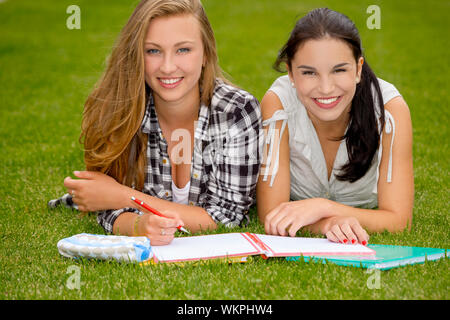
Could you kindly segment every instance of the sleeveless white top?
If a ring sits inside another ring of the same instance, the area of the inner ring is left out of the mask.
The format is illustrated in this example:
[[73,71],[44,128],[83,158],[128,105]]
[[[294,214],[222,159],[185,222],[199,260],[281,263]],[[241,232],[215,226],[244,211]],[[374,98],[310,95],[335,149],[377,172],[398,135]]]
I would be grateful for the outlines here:
[[[289,77],[287,75],[278,78],[273,84],[269,90],[274,92],[280,100],[284,109],[276,111],[271,118],[263,122],[263,126],[268,128],[266,143],[268,144],[269,153],[267,159],[271,159],[275,151],[275,161],[273,165],[273,170],[269,173],[270,163],[266,163],[266,170],[262,172],[264,182],[270,177],[270,185],[271,187],[278,171],[279,159],[278,150],[274,150],[275,126],[277,121],[283,121],[280,133],[280,141],[287,122],[289,133],[290,163],[290,175],[291,181],[290,196],[291,200],[299,200],[318,197],[325,198],[354,207],[373,208],[378,206],[377,187],[382,148],[378,149],[377,154],[374,158],[370,167],[364,176],[355,182],[339,181],[335,175],[339,173],[339,169],[348,162],[347,147],[344,139],[340,144],[329,181],[328,177],[326,163],[317,134],[304,106],[297,97],[296,89],[292,87]],[[395,134],[395,123],[391,114],[385,109],[385,130],[388,134],[392,132],[392,139],[390,148],[387,181],[391,183],[392,175],[392,147]],[[378,78],[382,94],[384,105],[393,98],[401,95],[392,84]],[[376,95],[374,96],[377,103]]]
[[183,204],[188,204],[189,195],[190,187],[190,181],[182,188],[178,188],[172,179],[172,188],[171,186],[172,192],[172,202]]

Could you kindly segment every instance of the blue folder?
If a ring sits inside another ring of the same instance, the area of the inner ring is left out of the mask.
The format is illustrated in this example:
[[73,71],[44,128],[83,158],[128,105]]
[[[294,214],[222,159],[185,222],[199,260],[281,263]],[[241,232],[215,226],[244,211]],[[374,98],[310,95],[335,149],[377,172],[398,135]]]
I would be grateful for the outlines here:
[[287,257],[287,261],[297,261],[303,258],[307,262],[328,262],[339,265],[367,268],[373,268],[382,270],[386,270],[398,267],[412,264],[423,263],[426,261],[430,261],[448,257],[447,249],[402,246],[390,245],[370,244],[367,246],[376,251],[376,255],[368,257],[369,256],[322,256],[300,257]]

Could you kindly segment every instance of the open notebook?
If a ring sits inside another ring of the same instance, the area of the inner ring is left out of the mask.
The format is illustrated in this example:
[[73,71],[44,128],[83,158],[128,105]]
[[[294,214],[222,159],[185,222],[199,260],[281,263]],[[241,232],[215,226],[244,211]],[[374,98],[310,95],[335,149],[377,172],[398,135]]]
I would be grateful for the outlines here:
[[237,257],[256,255],[262,255],[265,257],[286,257],[290,256],[347,255],[370,256],[375,254],[374,250],[360,244],[350,245],[334,243],[326,239],[318,238],[309,238],[273,236],[260,234],[248,233],[227,233],[223,234],[218,234],[175,238],[169,245],[161,246],[152,246],[153,256],[154,263],[163,262],[175,262]]

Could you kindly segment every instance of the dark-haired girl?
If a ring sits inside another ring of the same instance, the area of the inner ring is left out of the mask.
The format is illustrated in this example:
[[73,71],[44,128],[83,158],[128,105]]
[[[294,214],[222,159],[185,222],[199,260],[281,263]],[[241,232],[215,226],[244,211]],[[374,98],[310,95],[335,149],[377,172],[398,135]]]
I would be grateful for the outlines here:
[[257,187],[258,214],[268,234],[295,236],[296,232],[304,227],[313,232],[325,234],[330,241],[368,244],[368,232],[376,232],[386,230],[393,232],[402,230],[411,225],[414,191],[412,156],[412,127],[408,106],[393,85],[376,77],[364,58],[359,34],[353,22],[342,14],[325,8],[312,10],[298,21],[274,66],[281,72],[285,66],[288,74],[277,79],[262,99],[261,105],[267,136],[266,160]]

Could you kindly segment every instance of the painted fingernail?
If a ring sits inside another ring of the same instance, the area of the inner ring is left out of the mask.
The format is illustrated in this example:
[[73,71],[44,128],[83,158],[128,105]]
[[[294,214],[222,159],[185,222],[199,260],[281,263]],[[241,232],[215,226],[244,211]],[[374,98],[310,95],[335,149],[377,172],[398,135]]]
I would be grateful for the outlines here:
[[344,239],[343,242],[346,243],[349,241],[346,239]]
[[367,245],[367,241],[363,240],[365,241],[362,241],[362,245],[366,246]]
[[357,240],[353,239],[351,240],[352,244],[355,244],[357,242],[355,241]]

